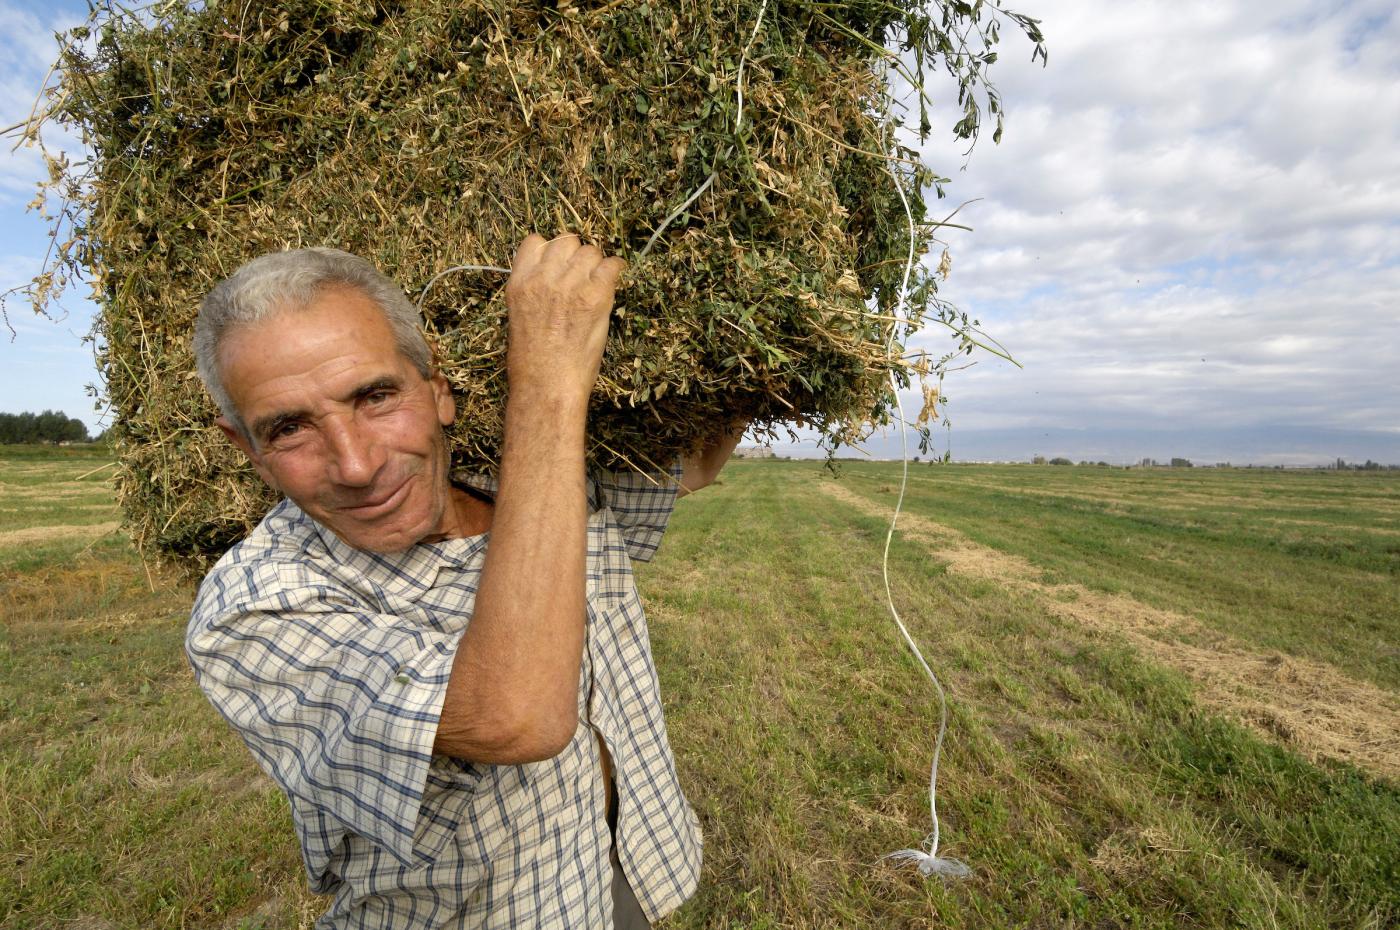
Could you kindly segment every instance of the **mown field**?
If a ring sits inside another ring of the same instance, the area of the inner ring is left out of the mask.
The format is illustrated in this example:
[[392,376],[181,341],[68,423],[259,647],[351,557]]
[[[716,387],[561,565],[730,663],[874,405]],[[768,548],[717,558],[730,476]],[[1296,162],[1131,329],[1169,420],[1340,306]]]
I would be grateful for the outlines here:
[[[682,502],[660,556],[639,571],[681,776],[707,833],[703,888],[665,928],[1028,927],[1388,928],[1400,917],[1400,474],[916,465],[891,561],[895,601],[951,695],[951,721],[939,780],[944,850],[972,866],[972,877],[946,884],[879,860],[885,852],[919,843],[928,830],[927,773],[938,709],[927,682],[905,652],[885,608],[879,561],[899,466],[852,462],[836,480],[817,463],[732,462],[719,485]],[[190,588],[148,573],[120,534],[100,451],[0,449],[0,927],[308,928],[325,905],[307,892],[285,804],[195,687],[180,647]]]

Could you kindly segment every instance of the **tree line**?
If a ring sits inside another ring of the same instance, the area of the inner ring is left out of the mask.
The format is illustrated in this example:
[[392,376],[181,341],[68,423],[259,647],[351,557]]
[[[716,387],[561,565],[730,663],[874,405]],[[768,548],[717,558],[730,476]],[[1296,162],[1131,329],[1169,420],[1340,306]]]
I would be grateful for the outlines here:
[[24,412],[18,414],[0,413],[0,444],[59,442],[85,442],[89,440],[87,428],[83,422],[75,418],[71,418],[58,411],[46,410],[41,413]]

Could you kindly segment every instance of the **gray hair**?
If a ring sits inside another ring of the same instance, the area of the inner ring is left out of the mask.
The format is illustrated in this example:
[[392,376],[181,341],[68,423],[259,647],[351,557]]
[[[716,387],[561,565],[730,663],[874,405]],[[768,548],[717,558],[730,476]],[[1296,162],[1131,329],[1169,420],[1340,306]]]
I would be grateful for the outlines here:
[[394,335],[397,349],[426,378],[432,373],[432,355],[422,331],[421,315],[399,286],[364,259],[338,249],[319,247],[265,254],[246,263],[218,285],[204,299],[195,325],[193,345],[198,375],[223,415],[246,437],[248,432],[223,382],[218,365],[218,349],[229,329],[254,323],[281,312],[306,309],[324,291],[340,287],[357,289],[381,309]]

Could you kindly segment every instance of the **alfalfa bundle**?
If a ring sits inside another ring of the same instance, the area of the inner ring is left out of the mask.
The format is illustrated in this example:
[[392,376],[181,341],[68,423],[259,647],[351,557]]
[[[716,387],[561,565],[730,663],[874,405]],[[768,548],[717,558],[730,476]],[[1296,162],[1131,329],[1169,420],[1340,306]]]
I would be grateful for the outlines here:
[[[741,417],[769,430],[801,419],[835,444],[888,417],[890,370],[906,383],[914,362],[902,356],[902,340],[930,315],[961,328],[925,273],[916,276],[907,310],[896,305],[911,236],[898,184],[923,224],[925,187],[941,180],[894,140],[890,74],[939,63],[959,82],[964,102],[957,132],[976,133],[979,92],[999,117],[996,95],[982,81],[1005,17],[1039,40],[1034,22],[983,3],[866,0],[851,3],[726,0],[507,3],[476,0],[211,2],[163,3],[133,15],[107,5],[66,44],[46,118],[80,129],[92,152],[86,164],[51,166],[73,235],[57,234],[58,262],[35,290],[40,305],[66,276],[87,275],[102,309],[96,335],[122,468],[118,482],[126,519],[142,548],[196,566],[245,533],[270,503],[265,489],[213,427],[214,410],[193,373],[189,332],[202,295],[243,261],[272,249],[329,244],[369,257],[414,296],[439,272],[456,264],[502,265],[525,233],[571,230],[630,260],[591,414],[592,457],[602,467],[652,468],[700,445]],[[460,272],[438,281],[424,303],[428,327],[460,404],[451,442],[459,466],[491,468],[502,436],[504,276]],[[642,253],[659,226],[709,178],[708,188]],[[913,250],[926,252],[934,230],[918,225]]]

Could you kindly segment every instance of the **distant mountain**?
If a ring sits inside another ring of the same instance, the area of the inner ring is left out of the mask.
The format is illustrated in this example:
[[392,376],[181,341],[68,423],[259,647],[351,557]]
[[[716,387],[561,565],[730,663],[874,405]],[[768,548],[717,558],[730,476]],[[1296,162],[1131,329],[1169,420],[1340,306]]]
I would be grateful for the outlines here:
[[[1299,426],[1257,426],[1231,429],[1057,429],[935,430],[931,452],[919,453],[916,435],[910,434],[910,456],[935,457],[950,449],[954,461],[1028,461],[1038,456],[1128,464],[1150,457],[1164,463],[1175,457],[1187,458],[1197,465],[1218,463],[1299,466],[1328,465],[1340,457],[1349,463],[1360,463],[1369,459],[1384,464],[1400,464],[1400,432],[1337,430]],[[862,446],[873,459],[900,458],[900,437],[893,432],[885,436],[875,436]],[[820,457],[825,454],[814,443],[774,443],[775,454],[796,457]],[[855,450],[842,449],[841,456],[860,456]]]

